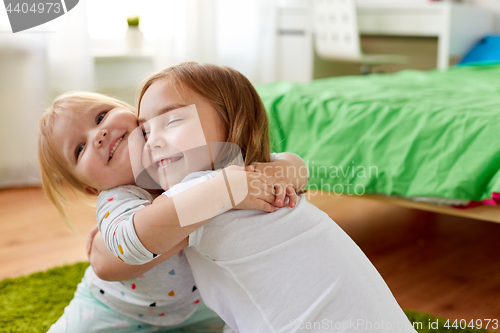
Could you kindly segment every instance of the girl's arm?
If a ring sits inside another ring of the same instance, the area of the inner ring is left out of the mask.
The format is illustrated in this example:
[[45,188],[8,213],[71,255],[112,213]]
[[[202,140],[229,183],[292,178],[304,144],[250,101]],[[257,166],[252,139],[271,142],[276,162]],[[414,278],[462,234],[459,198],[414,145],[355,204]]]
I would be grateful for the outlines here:
[[[195,186],[199,191],[186,193],[191,189],[174,196],[174,200],[170,201],[162,195],[154,201],[160,200],[161,204],[151,206],[137,212],[134,218],[135,229],[139,238],[144,246],[153,253],[162,253],[168,250],[170,245],[165,244],[166,237],[176,244],[205,223],[212,217],[216,216],[221,208],[216,206],[212,207],[207,195],[221,196],[221,202],[226,202],[225,208],[232,207],[228,202],[227,191],[223,183],[214,185],[208,182],[216,181],[217,177],[204,183]],[[297,200],[295,191],[302,191],[307,184],[309,174],[305,162],[297,155],[290,153],[282,153],[274,156],[274,162],[257,164],[254,168],[254,172],[262,170],[255,178],[257,183],[238,180],[238,171],[231,174],[227,173],[227,177],[234,177],[233,180],[229,179],[232,194],[234,199],[236,190],[232,185],[243,185],[249,190],[251,195],[253,190],[261,193],[262,182],[274,188],[276,194],[277,206],[283,207],[285,195],[290,198],[289,207],[294,207]],[[163,218],[167,213],[177,212],[181,224],[185,220],[202,222],[178,228],[178,221],[164,221]],[[243,208],[249,209],[253,208],[243,204]],[[262,179],[262,173],[267,177]]]
[[[97,216],[98,224],[106,245],[116,258],[128,264],[135,265],[141,265],[152,260],[162,253],[168,252],[187,237],[195,230],[222,211],[233,208],[233,204],[237,204],[242,201],[247,203],[250,209],[258,209],[270,212],[275,211],[274,196],[269,189],[265,175],[261,175],[257,182],[246,175],[251,173],[230,166],[215,176],[207,175],[203,182],[192,187],[171,197],[160,195],[151,205],[152,199],[150,194],[135,186],[122,186],[109,190],[100,193],[97,202]],[[248,181],[253,181],[252,191],[248,192],[249,186]]]
[[270,191],[266,191],[267,184],[264,177],[260,177],[256,185],[252,183],[252,188],[256,188],[260,191],[250,191],[249,182],[253,180],[248,177],[246,172],[237,168],[228,167],[214,177],[169,198],[165,194],[157,197],[152,205],[138,211],[134,216],[134,225],[137,236],[146,249],[153,253],[162,253],[168,251],[173,245],[177,244],[212,218],[242,202],[248,203],[245,208],[258,209],[270,212],[275,211],[275,207],[270,204],[274,202],[274,196]]
[[92,239],[89,245],[89,260],[96,275],[100,278],[107,281],[122,281],[135,278],[148,271],[155,266],[175,255],[184,248],[188,246],[188,238],[186,238],[167,252],[147,263],[142,265],[130,265],[123,262],[113,255],[106,246],[103,239],[102,234],[98,232],[98,233],[91,235]]
[[[117,258],[117,254],[114,255],[103,246],[104,242],[100,234],[92,248],[91,262],[100,278],[111,280],[120,280],[129,279],[140,275],[177,252],[187,244],[187,236],[206,221],[185,227],[179,227],[179,221],[172,198],[161,195],[154,203],[165,203],[164,211],[158,210],[149,213],[145,210],[156,205],[151,205],[137,212],[134,217],[134,224],[137,231],[137,222],[141,223],[145,219],[151,218],[150,231],[162,229],[163,235],[159,237],[157,246],[162,247],[165,243],[172,242],[172,236],[182,237],[182,232],[186,232],[186,236],[173,246],[164,246],[169,248],[162,256],[145,265],[126,265]],[[273,187],[280,182],[287,184],[296,184],[292,186],[298,191],[304,188],[308,179],[308,173],[306,165],[302,159],[296,155],[289,153],[283,153],[274,155],[274,162],[255,164],[249,169],[259,171],[256,175],[251,177],[249,187],[251,194],[253,189],[257,189],[257,192],[263,194],[265,189],[254,186],[256,178],[262,179],[261,173],[272,175],[272,180],[267,181],[265,188]],[[264,209],[268,203],[254,194],[247,197],[244,203],[252,201],[248,209]],[[201,184],[183,193],[194,190],[193,194],[203,194],[199,188]],[[283,199],[286,193],[290,199],[290,206],[293,208],[292,195],[288,190],[282,193]],[[202,195],[201,200],[207,200],[206,193],[210,193],[211,197],[214,198],[214,193],[206,192]],[[272,195],[265,197],[272,202],[276,198]],[[147,237],[147,231],[140,236],[138,231],[139,239]],[[197,202],[193,198],[192,202]],[[139,214],[139,222],[137,219]]]

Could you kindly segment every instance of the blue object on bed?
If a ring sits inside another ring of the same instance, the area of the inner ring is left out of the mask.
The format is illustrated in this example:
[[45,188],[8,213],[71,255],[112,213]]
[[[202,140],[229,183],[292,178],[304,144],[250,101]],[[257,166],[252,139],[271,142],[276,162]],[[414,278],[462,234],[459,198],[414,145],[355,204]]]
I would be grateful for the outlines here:
[[476,44],[463,58],[457,65],[476,65],[487,64],[500,63],[500,35],[487,35]]

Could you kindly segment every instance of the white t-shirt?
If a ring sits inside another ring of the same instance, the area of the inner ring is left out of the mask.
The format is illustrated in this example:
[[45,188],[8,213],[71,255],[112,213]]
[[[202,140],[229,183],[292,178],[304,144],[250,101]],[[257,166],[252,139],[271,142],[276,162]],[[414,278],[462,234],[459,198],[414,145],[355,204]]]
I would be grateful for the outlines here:
[[[217,313],[235,332],[246,333],[287,332],[393,332],[398,333],[415,332],[384,281],[373,265],[349,236],[323,212],[305,200],[304,196],[300,196],[296,208],[280,208],[276,213],[267,213],[255,210],[232,210],[214,218],[191,234],[189,238],[189,246],[184,250],[190,264],[197,285],[206,305]],[[191,174],[188,179],[191,186],[213,177],[215,173],[210,171]],[[164,194],[179,193],[191,187],[181,183]]]
[[[234,330],[241,333],[292,332],[415,332],[384,281],[368,259],[354,242],[324,213],[309,203],[301,195],[295,208],[282,208],[273,214],[254,210],[232,210],[214,218],[189,236],[189,246],[184,250],[201,295],[206,305],[217,313]],[[133,260],[151,260],[152,254],[141,245],[132,229],[120,240],[129,244],[122,251],[115,245],[111,246],[115,252]],[[216,175],[214,171],[191,173],[183,182],[172,187],[165,195],[177,194]],[[115,210],[114,218],[119,218],[125,209],[120,208]],[[129,203],[134,202],[133,196],[129,193]],[[101,220],[107,209],[101,209]],[[103,201],[104,208],[110,201]],[[137,207],[142,206],[136,198]],[[127,254],[128,249],[135,254]]]

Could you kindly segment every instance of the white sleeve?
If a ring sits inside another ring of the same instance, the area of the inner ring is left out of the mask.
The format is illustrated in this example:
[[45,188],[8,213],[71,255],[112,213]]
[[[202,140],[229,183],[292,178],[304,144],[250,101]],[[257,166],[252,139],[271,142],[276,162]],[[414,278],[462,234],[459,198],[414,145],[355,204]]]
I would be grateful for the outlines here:
[[100,193],[97,200],[96,215],[99,229],[109,250],[122,261],[128,264],[135,265],[140,265],[149,262],[157,256],[146,249],[140,241],[135,231],[133,220],[133,215],[139,210],[152,203],[153,199],[149,193],[138,187],[132,185],[117,187]]
[[173,197],[173,196],[181,193],[197,185],[207,181],[213,178],[217,175],[218,172],[214,171],[212,171],[208,173],[203,173],[201,172],[195,173],[201,175],[198,177],[193,177],[186,181],[186,179],[179,183],[171,187],[171,188],[162,194],[166,195],[168,197]]
[[[185,178],[182,182],[177,184],[173,186],[168,190],[162,193],[168,197],[172,197],[181,193],[197,185],[207,181],[214,178],[218,173],[218,171],[210,171],[208,172],[196,172]],[[214,217],[227,212],[231,208],[222,208]],[[207,194],[207,196],[211,194]]]

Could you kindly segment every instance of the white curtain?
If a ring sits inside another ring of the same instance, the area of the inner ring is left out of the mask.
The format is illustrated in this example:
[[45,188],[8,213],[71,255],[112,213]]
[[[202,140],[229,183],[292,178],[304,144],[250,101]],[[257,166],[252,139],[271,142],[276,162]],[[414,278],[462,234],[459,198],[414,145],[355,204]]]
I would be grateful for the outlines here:
[[123,46],[127,28],[125,21],[126,16],[140,16],[141,28],[145,36],[145,49],[155,55],[155,71],[185,61],[208,62],[231,66],[246,75],[254,83],[274,81],[276,21],[276,0],[141,0],[89,0],[89,29],[94,44],[102,53],[111,53]]
[[91,90],[93,79],[93,60],[91,54],[91,50],[87,24],[87,0],[80,0],[76,7],[60,18],[48,23],[47,28],[56,32],[47,34],[47,64],[48,66],[50,94],[52,98],[68,91],[75,90]]
[[64,15],[39,27],[15,34],[7,33],[10,29],[5,11],[0,10],[0,107],[0,188],[39,184],[37,164],[37,126],[40,116],[55,96],[70,90],[92,90],[94,72],[92,50],[94,46],[116,48],[111,52],[123,52],[123,40],[127,27],[124,19],[130,15],[138,14],[141,18],[141,27],[145,36],[145,44],[154,54],[154,71],[185,61],[210,62],[233,67],[243,73],[254,83],[275,81],[276,0],[81,0],[77,6]]
[[40,116],[56,95],[69,90],[90,90],[92,81],[92,66],[86,28],[86,0],[80,0],[79,4],[71,11],[53,21],[23,32],[11,34],[6,11],[0,10],[0,74],[0,188],[22,186],[39,185],[37,160],[37,127]]
[[253,1],[239,0],[149,0],[155,3],[158,10],[150,13],[149,19],[155,23],[154,28],[156,32],[156,68],[161,69],[185,61],[209,62],[233,67],[243,73],[254,83],[270,82],[276,79],[274,70],[275,66],[276,6],[274,0],[257,0]]

